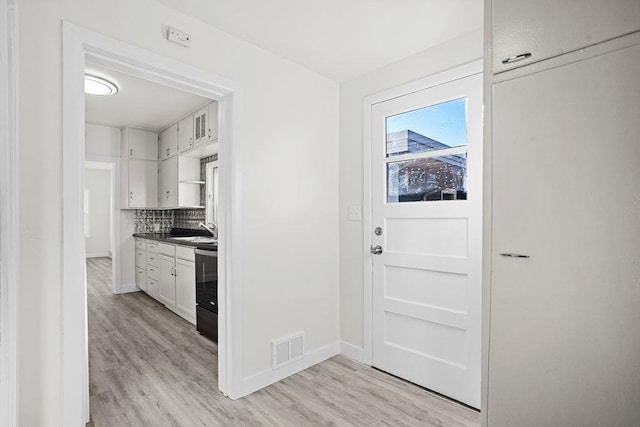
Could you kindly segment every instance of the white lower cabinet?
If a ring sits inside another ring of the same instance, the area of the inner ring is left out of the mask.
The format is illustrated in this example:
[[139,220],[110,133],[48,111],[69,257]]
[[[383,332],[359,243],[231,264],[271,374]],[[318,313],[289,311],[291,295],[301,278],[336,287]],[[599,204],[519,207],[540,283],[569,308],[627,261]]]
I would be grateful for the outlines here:
[[159,282],[159,300],[170,307],[174,307],[176,299],[175,284],[175,266],[174,268],[175,258],[161,254],[159,258],[160,259]]
[[190,247],[144,240],[136,237],[136,286],[147,293],[147,294],[161,302],[168,308],[186,320],[194,324],[196,320],[195,261],[194,247]]
[[147,285],[146,290],[147,294],[156,299],[160,298],[159,297],[159,281],[150,277],[147,277]]
[[146,291],[147,285],[147,271],[139,267],[136,267],[136,273],[135,282],[137,287],[145,291]]
[[196,263],[177,258],[176,261],[175,277],[176,289],[176,309],[186,318],[195,320],[196,312],[195,277],[195,264]]

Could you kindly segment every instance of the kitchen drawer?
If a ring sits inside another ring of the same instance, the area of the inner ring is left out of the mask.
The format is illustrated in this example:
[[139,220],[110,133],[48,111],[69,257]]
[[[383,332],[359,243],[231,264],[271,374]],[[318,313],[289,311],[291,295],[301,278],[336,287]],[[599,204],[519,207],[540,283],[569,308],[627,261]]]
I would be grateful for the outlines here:
[[147,286],[147,275],[146,270],[145,270],[141,268],[136,268],[136,286],[142,290],[146,290]]
[[147,242],[146,246],[147,252],[154,253],[159,253],[159,247],[158,242]]
[[159,244],[159,253],[165,255],[172,257],[175,257],[175,245],[160,243]]
[[181,246],[177,245],[179,246],[176,246],[176,257],[187,261],[195,262],[195,256],[194,247]]
[[137,238],[135,240],[136,250],[147,250],[147,245],[145,241],[141,239]]
[[151,296],[156,299],[158,299],[159,293],[159,281],[149,277],[147,279],[147,283],[146,292]]
[[141,250],[136,248],[135,253],[135,266],[142,269],[146,269],[147,260],[146,258],[146,254],[147,254],[145,250]]
[[146,261],[147,265],[146,266],[149,270],[149,266],[153,266],[158,267],[159,265],[159,253],[147,252],[146,255]]
[[156,281],[160,279],[159,268],[159,267],[151,265],[147,265],[147,277],[151,278],[156,280]]

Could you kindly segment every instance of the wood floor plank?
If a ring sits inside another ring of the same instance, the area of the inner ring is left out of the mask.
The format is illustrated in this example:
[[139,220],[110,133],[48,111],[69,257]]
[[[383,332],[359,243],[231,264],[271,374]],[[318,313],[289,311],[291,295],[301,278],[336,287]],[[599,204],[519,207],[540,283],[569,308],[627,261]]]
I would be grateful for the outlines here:
[[301,426],[448,426],[479,427],[479,413],[407,382],[341,356],[335,357],[244,398],[235,401],[225,398],[217,388],[217,345],[197,333],[193,325],[179,317],[143,292],[115,295],[111,291],[111,260],[107,258],[87,259],[91,426],[274,426],[278,427]]

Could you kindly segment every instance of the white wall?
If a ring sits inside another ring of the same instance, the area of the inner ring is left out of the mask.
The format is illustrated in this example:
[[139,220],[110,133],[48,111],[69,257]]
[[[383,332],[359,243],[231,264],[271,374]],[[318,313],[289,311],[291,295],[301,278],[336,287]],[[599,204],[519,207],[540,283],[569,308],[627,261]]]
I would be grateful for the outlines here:
[[85,154],[92,157],[119,158],[120,156],[121,132],[119,128],[87,123],[85,126]]
[[[21,149],[20,168],[21,262],[19,290],[19,424],[28,426],[60,424],[61,338],[61,254],[61,133],[62,66],[61,59],[61,23],[63,19],[237,81],[244,85],[243,139],[244,161],[243,189],[244,319],[244,372],[247,377],[270,367],[270,340],[302,329],[307,334],[307,350],[311,351],[339,341],[338,178],[339,88],[336,83],[150,0],[98,0],[90,2],[79,0],[38,1],[24,0],[19,3],[19,16]],[[162,25],[171,25],[189,32],[193,38],[189,49],[167,42],[162,33]],[[34,126],[26,117],[36,118],[38,126]],[[33,268],[33,259],[38,260],[39,268]]]
[[110,256],[111,250],[111,171],[102,169],[85,168],[85,189],[88,194],[88,236],[85,234],[85,250],[87,258],[91,257]]
[[472,32],[366,75],[340,85],[340,210],[339,214],[340,228],[340,321],[342,341],[362,349],[364,345],[363,322],[363,264],[364,260],[363,247],[363,222],[348,221],[348,206],[363,206],[363,102],[365,97],[481,58],[483,54],[483,36],[482,29]]

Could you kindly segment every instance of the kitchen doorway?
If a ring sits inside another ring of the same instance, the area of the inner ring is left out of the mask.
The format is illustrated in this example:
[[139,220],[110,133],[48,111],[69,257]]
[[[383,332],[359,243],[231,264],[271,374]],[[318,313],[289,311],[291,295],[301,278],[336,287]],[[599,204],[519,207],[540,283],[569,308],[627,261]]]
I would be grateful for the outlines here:
[[369,99],[367,114],[369,136],[367,143],[369,173],[366,178],[369,188],[366,211],[371,213],[365,226],[366,244],[365,272],[371,304],[369,308],[370,354],[373,366],[476,408],[480,408],[482,200],[482,69],[479,61]]
[[240,242],[241,238],[240,219],[240,175],[241,164],[239,155],[241,148],[238,135],[240,88],[236,83],[188,65],[107,37],[67,22],[63,22],[63,203],[63,245],[62,249],[63,271],[63,302],[62,421],[63,425],[79,425],[89,421],[88,361],[87,354],[87,302],[85,266],[85,246],[83,229],[84,163],[85,143],[84,139],[85,117],[83,82],[86,62],[97,64],[124,73],[218,101],[220,110],[220,164],[219,245],[219,301],[218,388],[226,395],[232,397],[237,394],[242,377],[242,366],[232,361],[242,359],[242,339],[240,301],[242,293],[240,270],[241,260]]

